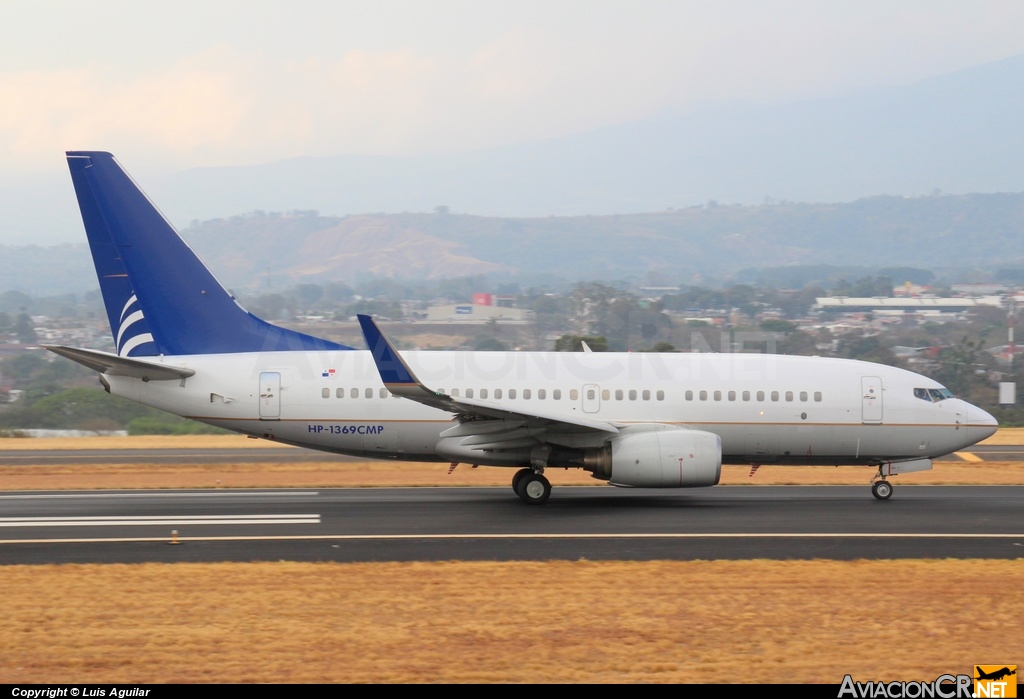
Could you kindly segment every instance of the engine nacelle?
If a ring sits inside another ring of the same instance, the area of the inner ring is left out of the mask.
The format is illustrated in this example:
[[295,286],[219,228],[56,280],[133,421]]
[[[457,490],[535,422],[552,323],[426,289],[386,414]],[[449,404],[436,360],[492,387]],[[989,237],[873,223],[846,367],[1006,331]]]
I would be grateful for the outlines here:
[[632,487],[667,488],[672,487],[707,487],[719,484],[721,472],[722,454],[720,437],[713,433],[663,425],[637,425],[626,429],[601,449],[588,450],[585,467],[593,473],[594,477],[607,480],[613,485]]

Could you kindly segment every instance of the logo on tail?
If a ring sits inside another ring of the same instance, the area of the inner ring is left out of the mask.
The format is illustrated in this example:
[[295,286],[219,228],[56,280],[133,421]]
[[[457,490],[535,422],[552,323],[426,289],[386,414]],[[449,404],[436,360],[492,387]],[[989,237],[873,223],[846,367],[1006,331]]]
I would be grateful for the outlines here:
[[[121,313],[115,342],[117,354],[124,357],[132,356],[132,352],[137,349],[142,348],[150,351],[140,351],[136,354],[143,356],[155,354],[155,345],[153,336],[150,332],[136,295],[132,293]],[[149,348],[144,348],[143,345],[154,345]]]

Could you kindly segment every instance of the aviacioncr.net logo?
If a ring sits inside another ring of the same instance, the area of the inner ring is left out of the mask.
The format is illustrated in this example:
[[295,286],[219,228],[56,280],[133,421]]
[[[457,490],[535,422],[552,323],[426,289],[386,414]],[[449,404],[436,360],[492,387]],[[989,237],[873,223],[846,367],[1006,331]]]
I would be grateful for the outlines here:
[[879,681],[857,682],[848,673],[843,679],[837,698],[870,699],[882,698],[890,699],[972,699],[972,676],[963,674],[958,675],[944,674],[930,682],[910,681],[895,681],[887,682]]
[[1017,696],[1017,665],[974,665],[974,679],[975,685],[973,696],[977,699],[1002,699],[1013,698]]

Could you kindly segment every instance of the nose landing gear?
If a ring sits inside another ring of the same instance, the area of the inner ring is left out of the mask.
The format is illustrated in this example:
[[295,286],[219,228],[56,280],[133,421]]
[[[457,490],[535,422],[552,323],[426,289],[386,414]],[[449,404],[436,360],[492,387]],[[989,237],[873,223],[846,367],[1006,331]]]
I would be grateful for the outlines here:
[[872,483],[871,490],[874,497],[879,500],[888,500],[892,496],[894,488],[886,479],[889,472],[893,472],[893,464],[887,464],[883,463],[878,465],[878,470],[872,479]]
[[887,480],[878,480],[872,484],[872,493],[874,497],[880,500],[888,500],[892,495],[893,491],[893,487]]

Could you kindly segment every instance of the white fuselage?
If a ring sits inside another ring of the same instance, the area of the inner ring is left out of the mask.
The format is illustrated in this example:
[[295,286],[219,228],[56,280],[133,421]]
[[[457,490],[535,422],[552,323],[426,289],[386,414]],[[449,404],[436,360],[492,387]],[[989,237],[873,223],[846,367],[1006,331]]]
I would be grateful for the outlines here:
[[[995,432],[996,421],[984,411],[957,398],[934,401],[919,398],[914,389],[941,389],[935,381],[911,372],[873,363],[827,358],[745,354],[568,353],[408,351],[402,355],[422,382],[432,390],[500,405],[519,412],[595,419],[621,426],[657,423],[708,431],[720,435],[725,463],[841,464],[938,457],[977,442]],[[107,376],[112,392],[150,406],[246,434],[340,454],[431,461],[451,460],[438,450],[439,434],[454,425],[452,414],[389,394],[382,384],[369,351],[277,352],[163,357],[161,363],[195,370],[195,375],[183,380],[148,381],[120,376]],[[611,435],[588,436],[592,447]]]

